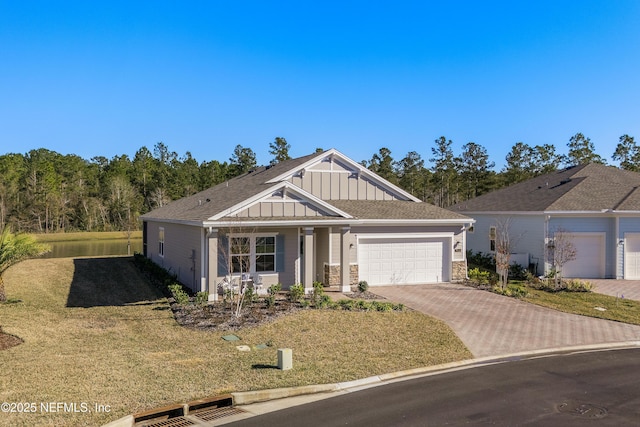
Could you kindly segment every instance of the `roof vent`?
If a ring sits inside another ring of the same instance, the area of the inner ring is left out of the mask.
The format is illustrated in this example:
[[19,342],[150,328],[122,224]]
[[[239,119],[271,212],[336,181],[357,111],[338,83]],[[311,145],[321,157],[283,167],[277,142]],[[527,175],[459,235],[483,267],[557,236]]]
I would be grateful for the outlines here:
[[212,199],[208,198],[207,197],[206,202],[210,202],[211,200]]

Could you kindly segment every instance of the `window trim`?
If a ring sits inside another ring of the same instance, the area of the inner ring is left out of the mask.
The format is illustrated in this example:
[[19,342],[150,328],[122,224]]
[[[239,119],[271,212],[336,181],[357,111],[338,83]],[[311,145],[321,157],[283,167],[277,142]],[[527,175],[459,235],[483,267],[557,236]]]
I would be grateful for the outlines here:
[[[233,271],[233,256],[240,256],[246,254],[232,254],[232,239],[237,238],[249,238],[249,271],[242,272],[245,274],[270,274],[278,272],[278,254],[278,241],[277,237],[278,233],[244,233],[234,234],[236,233],[228,235],[228,245],[227,252],[232,275],[239,275],[240,272]],[[263,271],[256,271],[256,260],[258,255],[273,255],[273,270]],[[262,237],[273,238],[273,252],[257,253],[257,239]]]
[[163,258],[164,258],[165,235],[165,228],[163,227],[159,227],[158,230],[158,255]]
[[490,226],[489,229],[489,237],[490,249],[491,253],[496,251],[496,247],[497,227],[495,226]]

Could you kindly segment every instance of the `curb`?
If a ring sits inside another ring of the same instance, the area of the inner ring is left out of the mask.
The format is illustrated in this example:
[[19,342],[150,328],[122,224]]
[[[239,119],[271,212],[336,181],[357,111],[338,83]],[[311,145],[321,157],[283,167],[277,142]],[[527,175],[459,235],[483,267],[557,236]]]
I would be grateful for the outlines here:
[[[568,353],[622,349],[640,347],[640,341],[629,341],[612,343],[562,347],[507,354],[498,356],[489,356],[431,366],[398,371],[346,382],[270,389],[230,393],[234,406],[245,405],[298,396],[313,394],[336,392],[349,392],[356,391],[362,388],[373,387],[397,380],[404,380],[413,377],[432,375],[460,369],[468,369],[493,364],[516,361],[524,358],[537,357],[543,357]],[[104,425],[102,427],[134,427],[136,418],[134,415],[129,415]],[[170,406],[191,407],[196,402],[210,401],[214,402],[219,398],[214,397],[189,403],[173,405]],[[145,414],[162,413],[163,407],[145,412]]]

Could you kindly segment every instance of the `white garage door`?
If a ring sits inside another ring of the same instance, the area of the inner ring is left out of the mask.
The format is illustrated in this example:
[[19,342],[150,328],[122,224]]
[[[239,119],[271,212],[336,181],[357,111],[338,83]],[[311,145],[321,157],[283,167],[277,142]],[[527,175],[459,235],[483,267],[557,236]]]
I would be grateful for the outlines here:
[[625,234],[624,259],[624,278],[628,280],[640,280],[640,234],[632,233],[634,234]]
[[574,244],[576,251],[576,259],[565,264],[563,268],[563,277],[572,278],[604,278],[605,272],[605,241],[604,234],[586,234],[576,233],[570,235],[569,240]]
[[394,238],[392,239],[360,239],[358,249],[358,259],[360,280],[366,280],[370,286],[394,284],[416,284],[449,281],[449,238]]

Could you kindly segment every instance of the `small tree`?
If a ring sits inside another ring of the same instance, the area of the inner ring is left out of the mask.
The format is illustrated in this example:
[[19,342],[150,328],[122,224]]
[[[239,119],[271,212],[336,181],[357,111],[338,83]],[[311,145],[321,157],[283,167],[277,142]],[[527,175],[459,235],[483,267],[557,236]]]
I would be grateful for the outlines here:
[[563,275],[562,271],[564,266],[569,262],[576,259],[577,255],[577,250],[571,239],[570,235],[566,230],[559,228],[554,231],[552,242],[551,240],[547,246],[548,256],[552,263],[555,272],[554,278],[556,289],[561,285]]
[[507,218],[502,220],[497,221],[496,225],[495,238],[496,266],[496,271],[500,278],[500,283],[502,290],[506,289],[511,261],[511,253],[517,242],[522,236],[513,237],[511,231],[511,218]]
[[30,235],[21,233],[16,234],[12,234],[8,226],[4,226],[0,235],[0,302],[7,300],[4,286],[3,275],[8,268],[26,259],[36,257],[50,251],[49,246],[36,242],[35,238]]
[[218,248],[220,254],[220,258],[225,262],[228,275],[232,283],[234,274],[239,275],[239,281],[237,291],[235,291],[233,286],[230,286],[227,292],[233,308],[233,314],[236,318],[240,316],[244,298],[244,293],[242,287],[242,278],[244,274],[248,274],[251,270],[251,240],[250,236],[252,232],[241,226],[237,226],[228,229],[224,237],[226,237],[226,245],[219,245]]

